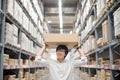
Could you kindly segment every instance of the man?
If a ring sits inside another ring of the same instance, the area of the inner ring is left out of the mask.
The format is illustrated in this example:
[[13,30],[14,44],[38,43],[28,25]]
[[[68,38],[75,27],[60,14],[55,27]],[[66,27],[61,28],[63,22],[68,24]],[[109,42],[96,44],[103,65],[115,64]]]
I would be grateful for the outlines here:
[[42,65],[48,68],[49,70],[49,80],[75,80],[73,74],[74,76],[73,70],[74,72],[74,67],[78,67],[83,64],[87,62],[87,59],[81,49],[78,49],[78,51],[81,57],[81,59],[77,60],[65,60],[66,55],[67,57],[68,52],[68,48],[64,45],[58,45],[58,47],[56,49],[57,60],[47,59],[42,59],[41,57],[43,54],[46,48],[46,46],[47,45],[43,44],[43,47],[41,51],[37,54],[36,61],[38,62]]

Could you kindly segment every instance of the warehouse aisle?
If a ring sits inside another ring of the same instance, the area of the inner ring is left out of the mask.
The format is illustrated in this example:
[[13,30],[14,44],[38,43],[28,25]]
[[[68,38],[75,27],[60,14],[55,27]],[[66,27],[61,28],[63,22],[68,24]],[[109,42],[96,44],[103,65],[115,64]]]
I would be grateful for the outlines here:
[[[43,43],[47,44],[47,48],[43,51],[45,51],[42,57],[38,58],[38,60],[46,59],[54,59],[58,58],[56,48],[58,45],[65,45],[69,48],[62,51],[58,49],[58,52],[65,52],[64,58],[70,61],[79,59],[86,61],[86,64],[79,65],[73,71],[75,80],[120,80],[120,18],[120,0],[0,0],[0,80],[48,80],[48,69],[41,63],[38,64],[36,60],[37,53],[41,51],[42,52],[42,49],[45,48]],[[80,49],[83,52],[76,51]],[[86,55],[83,56],[82,52]],[[74,61],[73,64],[78,62]],[[63,73],[66,71],[68,70],[64,70]],[[67,52],[69,52],[68,54],[67,56]]]

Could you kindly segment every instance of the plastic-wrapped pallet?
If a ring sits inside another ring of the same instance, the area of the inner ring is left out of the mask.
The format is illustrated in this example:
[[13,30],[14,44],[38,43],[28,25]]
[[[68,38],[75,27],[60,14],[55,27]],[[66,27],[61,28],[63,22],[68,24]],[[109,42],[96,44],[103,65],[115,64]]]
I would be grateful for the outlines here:
[[120,8],[118,8],[114,13],[114,24],[115,32],[115,36],[120,36],[120,18],[119,20],[120,12]]

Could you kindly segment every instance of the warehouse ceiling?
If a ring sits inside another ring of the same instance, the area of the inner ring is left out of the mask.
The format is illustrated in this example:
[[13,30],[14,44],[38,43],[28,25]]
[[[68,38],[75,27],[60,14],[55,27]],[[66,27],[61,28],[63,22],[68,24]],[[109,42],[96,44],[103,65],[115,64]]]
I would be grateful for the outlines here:
[[[45,19],[50,22],[49,25],[49,31],[52,33],[60,33],[60,28],[59,24],[60,26],[59,17],[59,13],[58,4],[58,0],[43,0],[44,4],[45,12]],[[62,0],[62,7],[63,21],[63,33],[68,33],[73,30],[73,28],[75,20],[75,14],[77,6],[77,4],[78,0]]]

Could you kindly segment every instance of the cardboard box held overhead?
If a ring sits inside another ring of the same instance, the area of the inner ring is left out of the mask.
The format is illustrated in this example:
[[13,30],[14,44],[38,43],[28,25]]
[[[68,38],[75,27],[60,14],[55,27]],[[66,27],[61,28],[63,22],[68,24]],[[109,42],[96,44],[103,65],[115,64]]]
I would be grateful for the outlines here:
[[59,45],[65,45],[69,48],[74,48],[78,46],[78,41],[79,37],[78,39],[78,34],[46,34],[42,35],[44,36],[44,41],[48,46],[48,48],[56,48],[58,44]]

